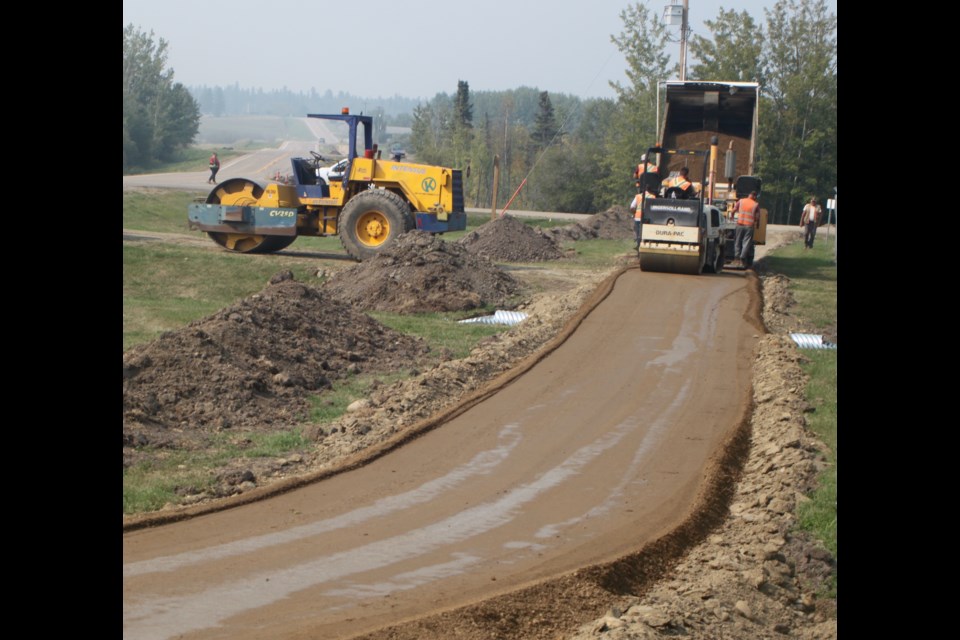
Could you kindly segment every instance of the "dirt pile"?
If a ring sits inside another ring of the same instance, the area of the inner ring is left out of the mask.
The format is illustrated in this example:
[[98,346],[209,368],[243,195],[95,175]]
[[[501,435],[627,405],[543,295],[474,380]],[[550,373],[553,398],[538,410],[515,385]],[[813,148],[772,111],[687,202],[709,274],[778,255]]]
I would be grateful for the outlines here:
[[473,253],[485,257],[493,261],[518,262],[536,262],[554,260],[564,257],[564,253],[557,245],[553,237],[546,235],[541,229],[525,224],[514,216],[504,215],[486,223],[462,238],[457,242]]
[[324,291],[335,300],[365,311],[384,311],[407,314],[437,312],[464,311],[488,305],[504,307],[512,306],[514,298],[521,293],[522,285],[483,256],[473,254],[462,245],[450,243],[423,231],[411,231],[400,237],[393,248],[363,262],[338,272],[324,285]]
[[260,292],[177,331],[165,333],[155,341],[131,348],[123,356],[123,425],[125,461],[128,447],[145,445],[190,446],[191,431],[212,432],[232,428],[270,429],[298,423],[308,411],[308,396],[330,387],[333,381],[355,373],[393,370],[415,365],[430,351],[422,340],[395,332],[364,314],[335,301],[319,289],[294,281],[288,271]]
[[548,229],[544,233],[553,238],[556,242],[571,241],[599,238],[604,239],[630,239],[634,238],[632,213],[625,207],[615,206],[606,211],[595,214],[580,222],[565,226]]
[[[750,175],[750,164],[752,160],[751,145],[749,137],[733,136],[723,134],[718,136],[718,148],[721,154],[720,168],[723,169],[723,161],[729,148],[735,153],[736,163],[734,170],[734,176]],[[694,160],[689,156],[681,155],[663,156],[661,176],[665,177],[685,166],[689,166],[691,179],[695,182],[701,182],[703,173],[703,160]],[[678,149],[709,151],[708,140],[704,139],[702,132],[689,132],[677,135],[671,146]],[[722,177],[718,176],[718,182],[726,182]]]

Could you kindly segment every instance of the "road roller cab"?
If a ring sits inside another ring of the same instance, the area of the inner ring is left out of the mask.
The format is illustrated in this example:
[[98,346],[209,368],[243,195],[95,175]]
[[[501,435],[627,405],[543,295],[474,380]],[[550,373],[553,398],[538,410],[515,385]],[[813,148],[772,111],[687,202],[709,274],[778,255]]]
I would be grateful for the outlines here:
[[230,251],[245,253],[270,253],[287,247],[299,236],[321,236],[338,235],[347,253],[357,260],[368,259],[391,247],[401,234],[415,228],[435,234],[466,229],[462,175],[460,170],[438,166],[383,160],[372,142],[373,120],[372,116],[352,115],[346,109],[340,114],[311,114],[307,116],[342,122],[347,128],[348,153],[339,179],[320,180],[316,169],[322,159],[316,152],[313,159],[292,158],[293,183],[289,185],[270,184],[265,187],[250,179],[233,178],[215,186],[204,201],[191,204],[188,209],[188,222],[191,229],[203,231],[217,244]]

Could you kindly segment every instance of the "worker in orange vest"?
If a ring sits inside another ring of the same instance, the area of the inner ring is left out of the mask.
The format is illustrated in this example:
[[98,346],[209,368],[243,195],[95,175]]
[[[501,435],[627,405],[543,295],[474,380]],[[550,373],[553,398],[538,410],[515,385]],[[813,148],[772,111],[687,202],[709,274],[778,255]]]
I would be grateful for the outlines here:
[[648,158],[647,154],[643,154],[638,165],[633,175],[635,179],[639,178],[644,173],[659,173],[659,168],[655,163],[647,162]]
[[641,240],[642,229],[643,201],[643,192],[641,188],[641,181],[636,183],[637,192],[628,208],[634,213],[634,223],[635,243],[634,248],[638,250]]
[[642,182],[637,180],[636,185],[637,192],[629,206],[634,215],[635,249],[638,249],[642,238],[642,228],[643,206],[644,199],[657,198],[656,187],[654,184],[648,183],[645,192],[642,186]]
[[[666,197],[673,197],[685,199],[694,196],[693,183],[689,181],[688,177],[689,171],[688,167],[682,167],[679,171],[679,175],[664,181],[665,189],[664,193]],[[669,192],[671,189],[674,189],[678,191]]]
[[733,268],[751,268],[753,259],[753,239],[755,224],[759,210],[758,195],[757,191],[753,191],[745,198],[739,199],[735,204],[733,210],[736,224]]
[[210,171],[210,175],[207,182],[212,184],[216,184],[216,175],[220,168],[220,162],[218,157],[216,153],[214,152],[209,159],[208,164]]

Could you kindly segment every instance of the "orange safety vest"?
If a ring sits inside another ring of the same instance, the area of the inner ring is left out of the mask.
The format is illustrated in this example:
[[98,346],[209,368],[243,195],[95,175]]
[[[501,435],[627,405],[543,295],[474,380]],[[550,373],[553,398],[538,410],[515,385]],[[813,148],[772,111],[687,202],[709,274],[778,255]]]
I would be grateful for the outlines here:
[[689,188],[693,184],[681,176],[679,175],[675,177],[666,181],[667,183],[667,188],[679,187],[685,190]]
[[636,194],[632,204],[630,208],[634,210],[634,219],[638,220],[642,219],[643,212],[642,211],[642,204],[643,194]]
[[646,164],[646,171],[644,171],[644,166],[642,163],[638,164],[634,174],[634,178],[638,178],[644,173],[659,173],[659,168],[654,164]]
[[736,221],[739,226],[754,226],[755,222],[755,217],[759,204],[757,201],[747,197],[738,201],[736,206],[737,210]]

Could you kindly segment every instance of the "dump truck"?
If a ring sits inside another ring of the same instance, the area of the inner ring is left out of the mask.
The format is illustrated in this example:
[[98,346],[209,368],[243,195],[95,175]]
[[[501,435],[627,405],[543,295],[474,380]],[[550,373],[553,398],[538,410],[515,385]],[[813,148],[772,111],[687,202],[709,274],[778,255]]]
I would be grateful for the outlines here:
[[[758,117],[759,84],[750,82],[686,81],[672,81],[665,84],[665,109],[660,137],[660,148],[708,152],[714,137],[719,154],[715,168],[694,187],[699,191],[705,191],[707,201],[721,210],[726,218],[731,218],[734,203],[754,190],[761,194],[761,208],[755,222],[754,244],[765,244],[766,235],[767,211],[762,208],[761,180],[756,173],[756,148]],[[684,154],[667,154],[655,159],[665,186],[692,157]],[[733,258],[732,251],[727,253],[727,261]],[[732,242],[733,231],[728,229],[729,238]]]
[[414,228],[436,234],[466,229],[462,171],[452,168],[382,159],[372,140],[373,120],[372,116],[352,115],[346,107],[340,114],[310,114],[306,116],[343,122],[350,130],[345,169],[337,179],[324,180],[321,169],[322,157],[313,151],[312,158],[291,157],[292,181],[288,184],[260,184],[248,178],[232,178],[217,184],[202,201],[191,203],[188,208],[188,227],[207,233],[212,241],[228,251],[242,253],[269,253],[283,250],[301,236],[338,236],[346,252],[358,261],[369,259],[390,248],[401,234]]

